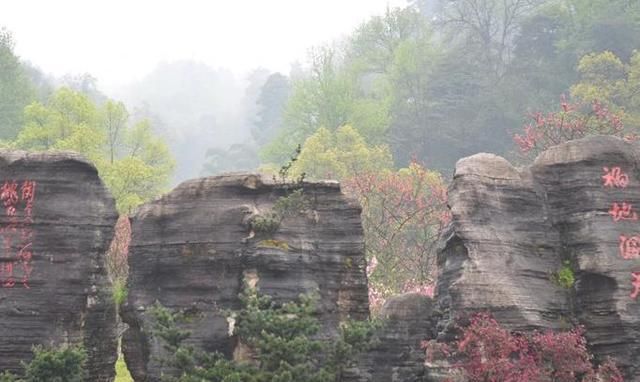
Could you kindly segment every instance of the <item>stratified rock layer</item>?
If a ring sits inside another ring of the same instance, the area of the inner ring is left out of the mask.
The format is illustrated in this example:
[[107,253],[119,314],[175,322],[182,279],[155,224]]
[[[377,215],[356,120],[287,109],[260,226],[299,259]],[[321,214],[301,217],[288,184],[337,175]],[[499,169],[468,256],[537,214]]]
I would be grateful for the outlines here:
[[421,346],[422,340],[435,337],[432,331],[436,326],[432,319],[435,315],[433,313],[434,299],[414,292],[395,296],[386,301],[378,315],[383,324],[377,332],[375,344],[365,353],[360,355],[354,368],[350,370],[345,380],[351,382],[417,382],[423,380],[424,372],[424,351]]
[[21,372],[21,361],[29,361],[32,357],[32,346],[38,344],[55,347],[67,344],[84,346],[88,353],[88,381],[112,381],[116,356],[115,310],[112,301],[104,263],[104,255],[113,236],[113,228],[117,215],[114,202],[99,179],[96,169],[76,154],[64,153],[28,154],[24,152],[2,151],[0,157],[0,199],[1,203],[0,234],[2,241],[0,260],[0,339],[0,371]]
[[334,335],[340,321],[349,318],[361,319],[368,316],[368,307],[363,238],[359,207],[345,199],[337,183],[306,183],[303,191],[311,206],[302,213],[295,212],[285,218],[274,234],[252,232],[250,221],[258,215],[267,216],[277,198],[286,194],[282,186],[255,175],[227,175],[194,180],[183,183],[167,195],[142,207],[132,219],[132,237],[129,259],[130,270],[128,303],[122,317],[130,327],[123,340],[123,347],[128,366],[136,381],[156,381],[160,370],[157,359],[162,356],[161,344],[149,336],[150,326],[149,308],[157,301],[169,309],[182,311],[194,318],[183,326],[192,332],[189,342],[202,349],[221,352],[231,357],[236,349],[235,339],[229,336],[229,324],[223,310],[240,308],[238,296],[243,287],[243,280],[256,283],[261,293],[271,295],[277,300],[292,300],[302,293],[318,292],[320,297],[318,305],[323,337]]
[[[570,324],[584,324],[590,348],[599,361],[611,355],[622,368],[628,380],[640,380],[640,299],[632,295],[638,286],[632,285],[632,272],[640,272],[639,242],[640,222],[636,213],[640,207],[640,176],[639,145],[625,142],[616,138],[599,136],[570,142],[552,148],[541,154],[530,168],[516,169],[502,158],[488,154],[480,154],[460,160],[457,164],[453,182],[449,191],[449,202],[453,218],[449,231],[445,235],[439,258],[440,273],[437,291],[438,308],[442,313],[438,328],[440,340],[451,340],[452,326],[456,318],[475,311],[489,311],[503,324],[511,329],[562,328]],[[556,273],[566,264],[573,269],[576,282],[571,288],[563,288],[556,280]]]

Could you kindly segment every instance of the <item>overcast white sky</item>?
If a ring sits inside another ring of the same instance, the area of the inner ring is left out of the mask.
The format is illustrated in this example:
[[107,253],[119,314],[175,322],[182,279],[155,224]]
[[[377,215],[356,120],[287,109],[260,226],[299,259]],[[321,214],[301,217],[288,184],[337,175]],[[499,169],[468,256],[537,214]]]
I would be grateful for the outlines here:
[[152,70],[158,62],[185,59],[193,59],[207,63],[214,67],[227,67],[240,75],[253,68],[260,66],[273,70],[288,72],[291,63],[296,60],[303,61],[309,48],[320,43],[336,39],[348,33],[373,14],[383,14],[387,6],[406,6],[406,0],[181,0],[104,0],[100,1],[80,0],[15,0],[0,3],[0,26],[5,26],[12,31],[17,42],[16,51],[24,59],[30,61],[48,73],[58,75],[89,72],[98,78],[100,88],[111,90],[141,77]]

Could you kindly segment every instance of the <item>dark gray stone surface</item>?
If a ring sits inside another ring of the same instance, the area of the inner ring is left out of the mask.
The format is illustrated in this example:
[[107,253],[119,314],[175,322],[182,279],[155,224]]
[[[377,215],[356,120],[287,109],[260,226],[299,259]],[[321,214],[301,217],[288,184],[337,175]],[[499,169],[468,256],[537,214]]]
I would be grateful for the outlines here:
[[376,336],[377,340],[374,346],[359,357],[356,367],[352,369],[345,380],[351,382],[417,382],[423,380],[424,372],[424,351],[421,346],[421,342],[427,338],[433,338],[435,334],[431,332],[436,326],[432,319],[435,300],[429,297],[415,293],[409,293],[395,296],[387,300],[379,313],[379,318],[383,323]]
[[[628,143],[616,138],[599,136],[569,142],[552,148],[541,154],[530,168],[516,169],[502,158],[489,154],[480,154],[459,160],[449,192],[449,202],[453,216],[452,223],[445,235],[439,257],[440,274],[437,290],[438,309],[444,314],[438,325],[438,335],[440,340],[451,340],[452,328],[455,318],[476,311],[489,311],[506,327],[519,330],[542,328],[562,329],[574,324],[584,325],[589,346],[598,361],[610,356],[616,360],[629,380],[640,380],[640,301],[629,296],[633,291],[631,272],[640,272],[640,259],[636,254],[625,260],[620,252],[620,235],[631,236],[640,233],[640,222],[636,220],[614,220],[609,211],[615,203],[630,203],[635,211],[640,207],[640,176],[639,145]],[[560,288],[553,275],[563,266],[563,261],[569,261],[577,281],[571,289]],[[626,187],[606,186],[604,177],[615,166],[628,175],[629,181]]]
[[[104,264],[104,255],[113,236],[113,226],[117,217],[115,203],[99,179],[95,168],[78,155],[70,153],[50,153],[34,154],[17,151],[0,151],[0,222],[2,242],[0,250],[0,370],[21,371],[20,362],[32,359],[32,345],[57,346],[65,344],[84,345],[88,353],[88,381],[112,381],[116,356],[115,312]],[[29,192],[29,184],[35,185],[34,192]]]
[[[265,214],[279,197],[285,194],[281,186],[269,179],[254,175],[224,175],[185,182],[165,196],[142,207],[132,219],[132,238],[129,257],[130,270],[128,303],[123,312],[124,321],[130,325],[123,341],[124,354],[135,381],[157,380],[159,370],[157,358],[162,355],[161,345],[149,336],[150,324],[148,309],[156,300],[171,309],[184,311],[196,317],[184,326],[192,332],[191,343],[200,348],[224,353],[231,357],[236,347],[235,339],[229,336],[229,327],[222,310],[239,308],[243,279],[253,279],[262,293],[273,296],[277,300],[290,300],[306,292],[319,292],[319,318],[322,324],[322,337],[335,335],[339,322],[348,318],[363,318],[368,316],[368,307],[363,240],[359,206],[344,198],[337,183],[306,183],[303,191],[311,201],[312,209],[286,218],[272,237],[251,233],[249,222],[256,214]],[[277,247],[286,244],[287,249]]]

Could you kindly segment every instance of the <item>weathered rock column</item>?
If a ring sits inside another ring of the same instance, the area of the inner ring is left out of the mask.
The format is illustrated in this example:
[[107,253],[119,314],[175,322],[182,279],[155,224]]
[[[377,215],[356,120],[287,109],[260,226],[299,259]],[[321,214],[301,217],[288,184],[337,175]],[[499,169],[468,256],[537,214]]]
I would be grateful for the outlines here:
[[183,327],[193,332],[189,342],[201,349],[220,352],[231,357],[235,349],[235,339],[229,336],[228,322],[222,310],[240,308],[238,295],[242,290],[244,278],[252,278],[261,292],[281,301],[294,299],[306,292],[319,292],[318,312],[324,338],[334,335],[340,321],[349,318],[361,319],[368,316],[368,298],[366,280],[363,236],[360,219],[360,207],[344,198],[337,183],[304,183],[304,192],[311,205],[304,213],[285,217],[276,231],[268,235],[252,232],[249,222],[256,216],[268,214],[277,199],[285,194],[282,186],[256,175],[226,175],[187,181],[165,196],[142,207],[132,219],[132,238],[129,255],[130,274],[128,303],[121,315],[130,327],[123,340],[123,347],[128,366],[136,381],[156,381],[160,370],[156,359],[162,355],[161,344],[150,337],[150,318],[147,310],[157,300],[168,308],[185,312],[194,318]]
[[113,227],[117,217],[114,201],[99,179],[96,169],[79,155],[70,153],[52,153],[32,154],[16,151],[0,151],[0,197],[2,211],[0,215],[0,234],[2,241],[0,254],[0,370],[21,372],[20,362],[32,359],[32,345],[57,346],[65,344],[83,345],[88,353],[88,381],[113,381],[116,354],[116,318],[104,262],[104,255],[113,236]]
[[[449,340],[450,329],[456,317],[476,311],[489,311],[506,327],[519,330],[569,327],[572,323],[584,325],[590,349],[598,361],[612,356],[630,380],[640,380],[640,219],[640,145],[607,136],[596,136],[555,146],[542,153],[530,167],[516,169],[504,159],[490,154],[480,154],[459,160],[449,192],[449,198],[453,219],[439,255],[438,308],[444,314],[438,329],[440,339]],[[575,275],[575,284],[565,289],[554,279],[554,274],[567,265]]]

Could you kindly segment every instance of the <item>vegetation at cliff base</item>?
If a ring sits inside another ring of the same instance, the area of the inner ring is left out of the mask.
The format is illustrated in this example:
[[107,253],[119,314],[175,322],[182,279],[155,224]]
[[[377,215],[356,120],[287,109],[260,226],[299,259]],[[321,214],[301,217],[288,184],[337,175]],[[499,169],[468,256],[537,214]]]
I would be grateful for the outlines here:
[[297,301],[278,303],[268,296],[260,295],[256,289],[247,287],[240,296],[243,306],[239,311],[226,311],[227,320],[230,324],[230,336],[235,339],[234,359],[230,360],[218,353],[208,353],[185,344],[191,334],[179,327],[184,318],[179,312],[172,312],[156,303],[151,313],[154,319],[153,335],[161,340],[167,355],[162,361],[164,368],[162,374],[163,381],[172,382],[208,381],[215,382],[239,381],[250,382],[333,382],[342,380],[342,375],[360,353],[366,350],[372,343],[376,324],[371,321],[352,321],[341,324],[336,339],[319,339],[320,323],[316,315],[316,299],[311,295],[301,295]]
[[7,372],[0,374],[0,381],[5,382],[84,382],[87,374],[86,366],[87,358],[87,354],[85,350],[77,347],[45,348],[38,346],[33,348],[34,358],[28,363],[23,363],[24,373],[22,378]]

